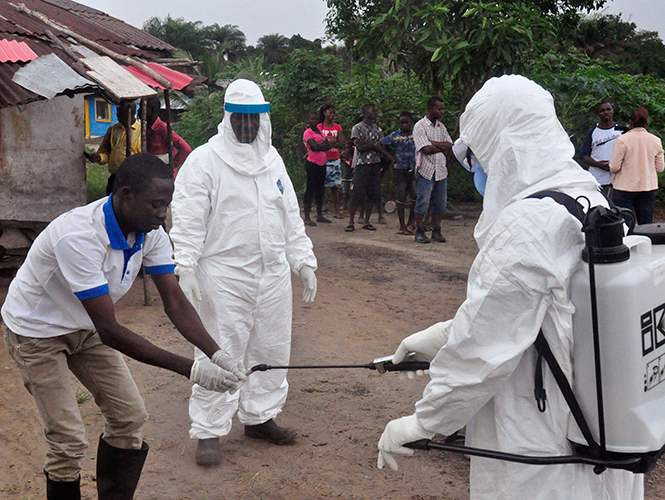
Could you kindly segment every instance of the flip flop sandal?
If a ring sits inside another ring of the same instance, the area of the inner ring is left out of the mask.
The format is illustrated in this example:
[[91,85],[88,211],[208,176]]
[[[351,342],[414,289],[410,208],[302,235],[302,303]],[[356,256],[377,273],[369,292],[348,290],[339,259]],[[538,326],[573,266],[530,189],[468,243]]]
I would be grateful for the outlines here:
[[363,225],[362,228],[366,230],[375,231],[376,229],[373,225],[369,224],[365,224],[367,225]]
[[353,232],[355,228],[354,229],[354,225],[347,225],[347,227],[345,229],[346,232]]

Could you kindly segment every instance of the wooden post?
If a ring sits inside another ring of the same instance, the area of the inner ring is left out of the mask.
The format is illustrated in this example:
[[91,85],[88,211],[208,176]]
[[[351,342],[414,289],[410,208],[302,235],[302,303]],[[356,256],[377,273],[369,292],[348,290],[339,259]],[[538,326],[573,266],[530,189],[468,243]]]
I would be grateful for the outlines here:
[[[142,96],[141,101],[140,115],[141,125],[141,146],[143,152],[147,152],[147,98]],[[144,302],[144,306],[150,306],[151,304],[150,284],[151,278],[145,271],[143,265],[141,268],[141,275],[143,282]]]
[[128,112],[126,121],[124,125],[126,130],[125,129],[126,135],[126,158],[131,155],[131,143],[132,139],[131,135],[132,129],[131,130],[132,121],[132,117],[130,111],[132,105],[128,102],[122,102],[121,105],[127,107]]
[[168,151],[169,165],[174,171],[175,167],[174,165],[173,142],[173,132],[171,122],[170,94],[168,89],[164,89],[164,93],[166,112],[167,135],[168,139]]

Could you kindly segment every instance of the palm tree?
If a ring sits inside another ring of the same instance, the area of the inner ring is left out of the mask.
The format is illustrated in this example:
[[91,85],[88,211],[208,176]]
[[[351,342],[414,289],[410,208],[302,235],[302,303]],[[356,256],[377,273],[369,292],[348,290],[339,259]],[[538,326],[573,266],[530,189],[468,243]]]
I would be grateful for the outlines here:
[[233,62],[243,55],[246,48],[246,35],[240,30],[238,26],[229,24],[220,26],[216,23],[206,28],[208,38],[216,44],[218,50],[221,50],[227,60]]
[[143,26],[143,30],[175,47],[189,52],[193,57],[198,59],[203,53],[212,48],[211,42],[202,26],[200,21],[193,22],[187,21],[183,18],[173,19],[168,15],[163,21],[156,17],[152,17],[145,22]]
[[222,73],[223,77],[233,80],[240,78],[248,79],[260,85],[263,83],[264,77],[264,57],[262,53],[257,56],[253,57],[246,56],[233,63],[228,64]]
[[269,34],[258,39],[257,47],[264,57],[266,66],[269,67],[285,63],[289,50],[289,39],[283,35],[275,34]]

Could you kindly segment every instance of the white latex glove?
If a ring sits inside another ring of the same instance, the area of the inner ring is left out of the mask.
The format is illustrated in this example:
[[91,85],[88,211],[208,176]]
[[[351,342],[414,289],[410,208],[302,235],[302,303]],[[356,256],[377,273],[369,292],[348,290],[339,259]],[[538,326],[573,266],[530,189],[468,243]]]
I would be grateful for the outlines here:
[[188,300],[193,304],[202,300],[201,291],[195,276],[194,270],[191,268],[177,268],[175,273],[179,278],[179,286]]
[[218,366],[224,370],[233,373],[237,377],[240,382],[244,382],[246,379],[246,371],[244,367],[242,362],[236,363],[238,364],[232,362],[229,354],[221,349],[217,350],[211,358],[212,363]]
[[298,274],[301,279],[304,286],[303,297],[304,302],[309,303],[313,302],[315,298],[317,290],[317,280],[313,268],[304,264],[298,273]]
[[405,338],[398,347],[393,357],[393,363],[397,364],[403,361],[407,354],[414,353],[414,356],[410,360],[431,362],[439,351],[447,342],[447,337],[446,328],[451,321],[443,322],[437,323],[422,331],[413,334]]
[[387,425],[379,441],[378,446],[379,452],[377,465],[380,470],[387,464],[392,470],[398,470],[398,465],[393,455],[411,456],[415,451],[402,445],[424,439],[431,439],[435,433],[426,430],[419,422],[415,414],[389,422]]
[[242,382],[234,373],[224,370],[215,364],[206,359],[194,361],[190,374],[190,380],[194,383],[199,385],[209,390],[219,392],[229,392],[233,394],[244,382],[244,378]]
[[[431,362],[441,348],[447,341],[446,327],[449,325],[450,321],[437,323],[422,331],[413,334],[405,338],[400,344],[393,357],[393,363],[399,363],[405,360],[408,354],[413,354],[408,357],[408,361],[424,361]],[[399,371],[399,378],[403,380],[407,378],[411,380],[429,374],[429,370],[419,371]]]

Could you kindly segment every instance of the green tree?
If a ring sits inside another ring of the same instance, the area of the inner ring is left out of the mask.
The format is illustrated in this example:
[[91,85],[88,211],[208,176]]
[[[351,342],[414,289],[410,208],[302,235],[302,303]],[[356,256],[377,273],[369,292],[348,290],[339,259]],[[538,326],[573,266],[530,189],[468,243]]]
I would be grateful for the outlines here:
[[227,64],[224,70],[221,74],[221,77],[233,80],[240,78],[248,79],[260,85],[265,78],[265,72],[264,68],[265,66],[264,57],[261,53],[255,56],[251,56],[247,55],[237,61]]
[[327,0],[330,10],[327,20],[328,34],[344,41],[347,46],[353,49],[358,61],[365,62],[380,56],[387,57],[395,67],[403,67],[417,75],[431,91],[439,94],[446,84],[463,89],[466,96],[472,95],[488,77],[508,72],[519,72],[545,48],[549,38],[564,17],[576,19],[576,9],[594,9],[603,5],[606,0],[477,0],[472,2],[460,0]]
[[177,48],[186,51],[191,57],[201,60],[203,55],[212,52],[220,52],[224,60],[233,61],[244,54],[246,38],[243,32],[235,25],[228,25],[220,26],[216,23],[209,26],[204,26],[201,21],[191,22],[181,18],[173,19],[169,15],[163,20],[157,17],[152,17],[144,23],[143,30],[154,36],[163,40]]
[[607,14],[603,15],[594,15],[582,17],[569,37],[569,41],[583,53],[594,59],[613,62],[618,65],[621,72],[636,74],[649,74],[659,77],[665,77],[665,47],[657,32],[638,30],[634,23],[622,20],[619,15]]
[[208,94],[202,94],[198,96],[190,102],[188,109],[174,126],[176,130],[191,147],[195,148],[205,143],[217,132],[217,128],[223,117],[224,109],[224,96],[223,92],[215,91]]
[[213,45],[208,36],[200,21],[193,22],[187,21],[183,18],[172,19],[168,14],[163,21],[156,17],[149,18],[143,25],[143,30],[177,48],[184,50],[197,59],[205,52],[212,49]]
[[354,35],[353,44],[356,52],[371,57],[379,55],[387,57],[398,67],[404,67],[419,76],[431,91],[439,94],[446,83],[464,90],[467,95],[473,94],[488,77],[509,72],[516,72],[521,70],[529,59],[534,57],[544,39],[553,29],[551,19],[533,6],[525,3],[448,0],[421,0],[416,2],[399,1],[392,3],[388,10],[366,23],[364,30]]
[[220,26],[216,23],[205,28],[206,35],[215,45],[217,50],[221,52],[227,60],[233,62],[243,55],[246,49],[246,35],[240,30],[238,26],[229,24]]
[[258,39],[257,44],[257,48],[264,57],[265,63],[267,67],[283,64],[286,60],[289,53],[289,39],[282,35],[276,34],[269,34]]
[[301,49],[306,50],[310,50],[318,53],[322,51],[322,40],[317,38],[313,41],[306,39],[299,34],[295,34],[290,38],[288,42],[288,46],[290,50],[296,50]]

